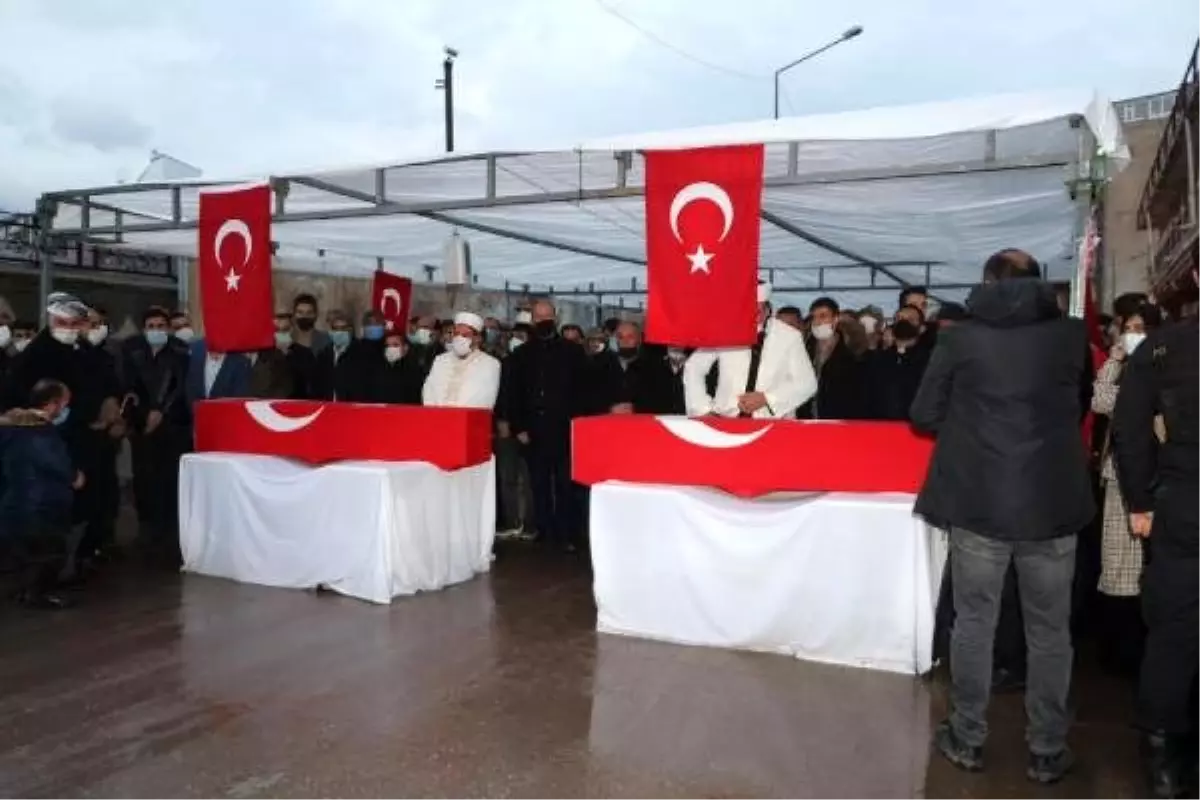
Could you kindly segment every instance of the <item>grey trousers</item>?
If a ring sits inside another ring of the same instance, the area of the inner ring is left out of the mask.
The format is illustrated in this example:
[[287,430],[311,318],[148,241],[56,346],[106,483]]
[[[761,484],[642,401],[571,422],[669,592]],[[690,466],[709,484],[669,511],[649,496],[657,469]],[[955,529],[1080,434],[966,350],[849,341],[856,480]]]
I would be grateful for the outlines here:
[[1008,542],[985,537],[962,529],[953,529],[950,536],[955,619],[951,640],[951,723],[958,738],[966,745],[982,747],[988,734],[986,715],[991,689],[994,639],[1006,571],[1012,561],[1016,570],[1028,652],[1025,704],[1028,723],[1026,740],[1032,754],[1053,755],[1065,748],[1069,721],[1067,709],[1073,658],[1070,625],[1072,586],[1075,567],[1076,536],[1037,541]]

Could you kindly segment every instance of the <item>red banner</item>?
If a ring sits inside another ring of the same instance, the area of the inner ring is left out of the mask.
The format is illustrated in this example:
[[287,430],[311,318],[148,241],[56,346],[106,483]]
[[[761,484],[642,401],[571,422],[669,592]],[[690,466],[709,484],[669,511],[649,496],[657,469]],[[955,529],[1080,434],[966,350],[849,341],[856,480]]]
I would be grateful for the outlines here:
[[448,471],[486,462],[491,456],[491,413],[484,410],[284,400],[214,400],[198,402],[195,407],[195,449],[199,452],[231,452],[288,457],[315,464],[347,460],[416,461],[429,463]]
[[714,487],[745,498],[782,491],[806,492],[917,493],[924,481],[934,442],[915,433],[906,423],[774,420],[667,417],[644,415],[612,415],[577,419],[573,423],[572,453],[574,481],[588,485],[610,480],[649,484]]
[[199,286],[203,310],[206,347],[209,352],[247,351],[274,347],[274,335],[270,228],[271,220],[271,188],[265,184],[250,187],[206,189],[199,195],[198,251]]
[[372,307],[384,317],[386,331],[390,333],[395,332],[406,333],[411,309],[412,282],[409,278],[392,274],[382,270],[376,270],[374,277],[372,291]]
[[763,159],[763,145],[743,145],[690,150],[656,151],[645,153],[646,175],[645,206],[648,287],[646,337],[651,342],[690,347],[723,347],[748,346],[756,341],[758,330],[756,317]]

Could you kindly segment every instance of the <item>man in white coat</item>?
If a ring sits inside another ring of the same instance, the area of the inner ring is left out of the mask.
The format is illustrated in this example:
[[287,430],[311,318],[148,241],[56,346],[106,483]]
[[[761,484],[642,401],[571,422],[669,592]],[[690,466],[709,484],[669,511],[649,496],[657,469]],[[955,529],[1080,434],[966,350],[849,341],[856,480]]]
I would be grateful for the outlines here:
[[[713,415],[726,417],[773,418],[793,417],[797,409],[817,392],[817,380],[801,334],[792,327],[771,317],[770,286],[760,282],[758,289],[758,320],[760,331],[757,344],[752,347],[696,350],[687,360],[683,372],[686,410],[689,416]],[[715,396],[708,393],[707,378],[715,363],[718,370]]]
[[498,395],[501,370],[500,362],[480,349],[484,322],[480,316],[469,312],[461,312],[454,317],[454,332],[448,350],[435,358],[422,390],[423,405],[493,410]]

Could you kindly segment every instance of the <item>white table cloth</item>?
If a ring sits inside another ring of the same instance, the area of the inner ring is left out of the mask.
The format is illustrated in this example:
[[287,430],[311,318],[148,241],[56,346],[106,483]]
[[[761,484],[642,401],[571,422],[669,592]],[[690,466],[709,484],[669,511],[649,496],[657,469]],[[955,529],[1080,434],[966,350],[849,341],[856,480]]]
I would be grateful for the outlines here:
[[912,515],[913,495],[851,494],[783,495],[747,500],[709,489],[609,482],[592,487],[590,530],[599,630],[681,643],[779,652],[814,661],[917,674],[931,669],[935,608],[946,555],[945,536]]
[[185,571],[275,587],[306,588],[324,585],[343,594],[383,604],[395,597],[465,581],[489,569],[495,522],[494,461],[448,473],[424,462],[346,462],[314,467],[271,456],[206,453],[184,455],[180,476],[180,539]]

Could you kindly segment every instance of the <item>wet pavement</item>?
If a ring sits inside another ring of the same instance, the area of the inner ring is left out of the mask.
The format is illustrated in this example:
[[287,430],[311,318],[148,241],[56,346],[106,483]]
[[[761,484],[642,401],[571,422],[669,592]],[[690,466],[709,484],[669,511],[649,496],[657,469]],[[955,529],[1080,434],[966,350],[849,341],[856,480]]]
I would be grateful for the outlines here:
[[780,656],[684,647],[595,634],[590,577],[580,561],[520,549],[505,552],[489,577],[380,608],[334,595],[243,586],[222,580],[151,573],[129,565],[113,568],[88,587],[85,606],[63,614],[0,608],[0,796],[213,797],[307,796],[748,797],[1139,797],[1129,686],[1097,674],[1083,657],[1076,683],[1077,722],[1071,737],[1081,765],[1070,779],[1049,790],[1026,783],[1021,696],[1001,696],[993,705],[987,772],[968,776],[929,756],[929,732],[945,711],[944,677],[928,681],[862,670],[815,665]]

